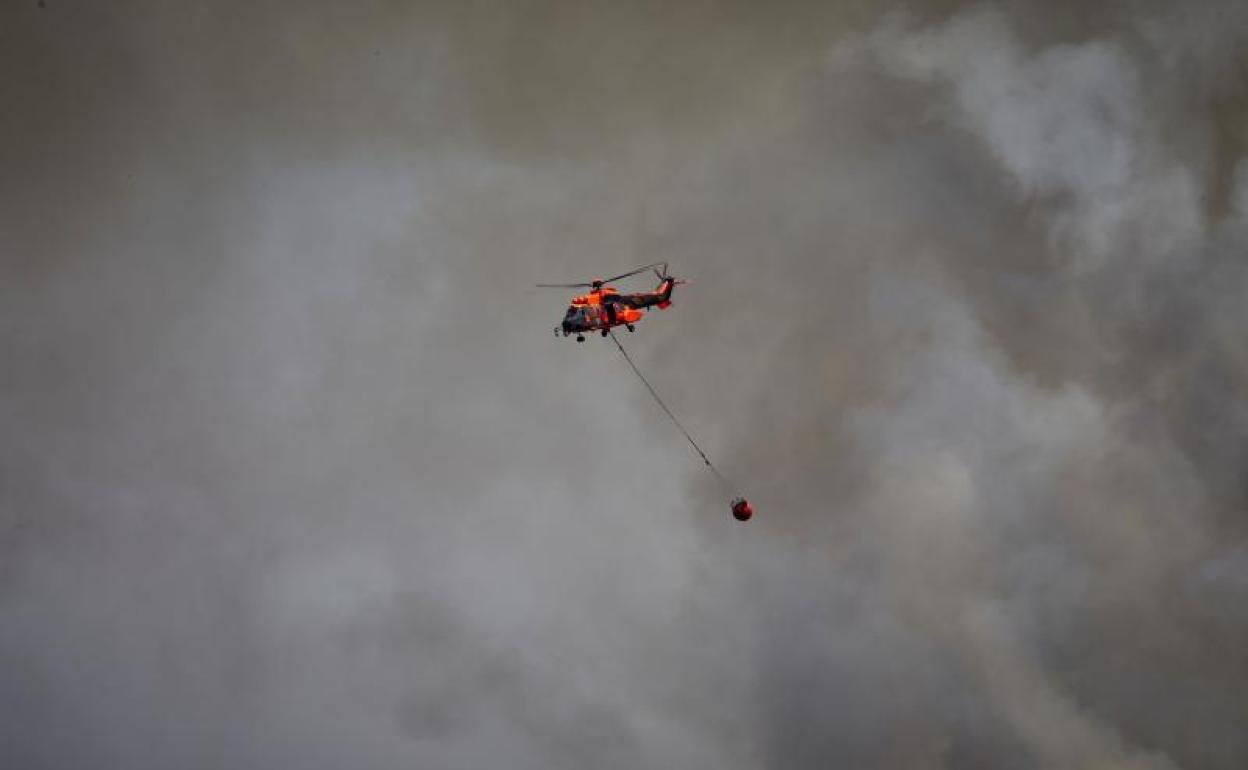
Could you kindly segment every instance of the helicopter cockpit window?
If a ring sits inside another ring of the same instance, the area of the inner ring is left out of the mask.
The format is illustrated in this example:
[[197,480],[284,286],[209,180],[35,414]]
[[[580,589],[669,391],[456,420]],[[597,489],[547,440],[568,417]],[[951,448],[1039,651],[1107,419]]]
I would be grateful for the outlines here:
[[571,318],[577,315],[577,308],[573,306],[569,306],[566,313],[565,318]]

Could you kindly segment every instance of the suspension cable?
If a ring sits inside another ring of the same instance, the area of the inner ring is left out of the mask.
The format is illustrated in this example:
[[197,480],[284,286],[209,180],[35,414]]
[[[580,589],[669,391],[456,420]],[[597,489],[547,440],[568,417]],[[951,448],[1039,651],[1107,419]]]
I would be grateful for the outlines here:
[[705,464],[726,487],[731,489],[731,484],[712,463],[708,456],[698,445],[691,435],[674,415],[639,369],[622,345],[612,330],[609,335],[629,365],[648,390],[654,399],[684,436],[693,448],[703,460]]

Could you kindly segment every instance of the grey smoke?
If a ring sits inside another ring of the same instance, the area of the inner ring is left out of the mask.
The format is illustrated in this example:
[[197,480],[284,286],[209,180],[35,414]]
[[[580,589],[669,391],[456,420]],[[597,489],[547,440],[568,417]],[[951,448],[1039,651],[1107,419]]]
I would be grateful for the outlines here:
[[[1248,11],[1242,3],[917,3],[876,12],[811,3],[304,4],[50,3],[0,10],[0,525],[0,765],[18,767],[794,767],[1241,768],[1248,760],[1248,524],[1248,356],[1242,338],[1248,323]],[[534,282],[579,280],[661,258],[693,283],[623,342],[759,514],[748,526],[731,521],[720,489],[607,344],[552,339],[565,295],[527,292]]]

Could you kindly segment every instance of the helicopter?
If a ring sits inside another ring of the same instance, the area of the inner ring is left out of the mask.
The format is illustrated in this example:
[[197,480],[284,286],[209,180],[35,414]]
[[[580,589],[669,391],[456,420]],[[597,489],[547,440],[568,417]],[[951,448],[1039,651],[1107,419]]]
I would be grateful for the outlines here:
[[[667,262],[649,264],[610,278],[595,278],[588,282],[565,284],[537,284],[537,288],[590,288],[589,293],[573,297],[560,326],[554,327],[554,335],[567,337],[575,333],[578,344],[585,341],[585,333],[599,331],[602,337],[610,337],[626,361],[668,417],[681,432],[709,469],[727,488],[731,485],[664,402],[611,330],[618,326],[625,326],[629,332],[635,332],[635,323],[643,317],[647,309],[653,307],[664,309],[670,306],[674,286],[687,283],[669,275]],[[609,284],[642,273],[651,269],[660,281],[654,292],[622,294]],[[737,496],[732,499],[730,507],[733,518],[741,523],[753,518],[754,509],[745,497]]]
[[[537,284],[538,288],[589,288],[590,292],[573,298],[560,325],[553,329],[555,336],[575,334],[577,342],[584,342],[586,332],[598,331],[606,338],[613,327],[623,326],[630,332],[635,332],[635,323],[643,317],[647,308],[654,307],[665,309],[670,306],[674,286],[686,283],[667,274],[667,263],[653,263],[610,278],[595,278],[588,282],[565,284]],[[623,294],[608,284],[642,273],[651,269],[660,281],[654,292]]]

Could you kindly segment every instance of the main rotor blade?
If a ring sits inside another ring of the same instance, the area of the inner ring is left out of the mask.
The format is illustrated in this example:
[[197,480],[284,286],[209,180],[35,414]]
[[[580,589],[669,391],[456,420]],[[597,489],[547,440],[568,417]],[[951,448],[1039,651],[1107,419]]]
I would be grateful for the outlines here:
[[609,283],[628,277],[632,276],[650,269],[665,264],[663,263],[652,263],[640,267],[626,273],[609,278],[602,279],[603,284]]
[[653,263],[636,268],[628,272],[610,278],[600,279],[590,282],[563,284],[537,284],[536,287],[543,288],[593,288],[607,284],[621,279],[626,278],[657,267],[663,267],[663,273],[666,273],[666,263]]

